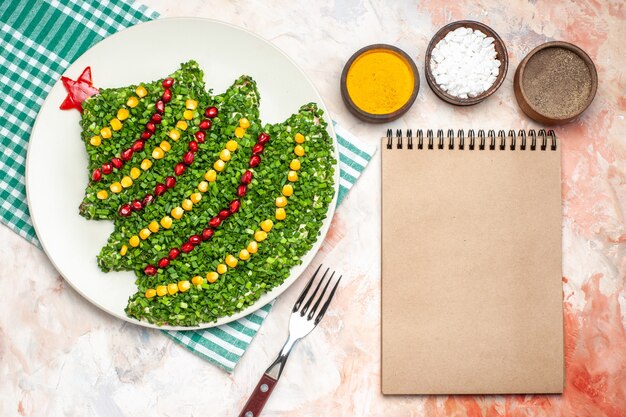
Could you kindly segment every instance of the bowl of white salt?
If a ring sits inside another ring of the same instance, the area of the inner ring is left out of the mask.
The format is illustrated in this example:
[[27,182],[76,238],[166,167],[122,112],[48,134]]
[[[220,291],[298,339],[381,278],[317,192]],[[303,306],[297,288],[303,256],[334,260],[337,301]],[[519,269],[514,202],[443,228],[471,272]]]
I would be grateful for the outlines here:
[[506,46],[498,34],[485,24],[475,21],[464,20],[451,23],[441,28],[432,38],[427,48],[425,60],[425,72],[427,83],[436,95],[443,100],[451,104],[464,106],[473,105],[481,102],[494,93],[500,86],[505,79],[508,68],[508,56]]

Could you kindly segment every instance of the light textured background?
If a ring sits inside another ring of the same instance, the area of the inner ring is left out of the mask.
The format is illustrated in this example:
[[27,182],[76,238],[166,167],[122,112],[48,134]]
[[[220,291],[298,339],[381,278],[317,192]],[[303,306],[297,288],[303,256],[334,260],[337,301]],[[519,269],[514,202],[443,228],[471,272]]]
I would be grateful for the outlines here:
[[[287,369],[264,414],[269,417],[365,416],[382,417],[432,416],[626,416],[626,250],[626,87],[625,68],[626,6],[623,1],[483,1],[451,6],[451,2],[365,1],[188,1],[144,0],[163,16],[198,16],[215,18],[245,27],[272,41],[295,59],[315,83],[335,119],[363,139],[374,144],[387,126],[364,125],[352,117],[342,105],[337,82],[344,63],[359,47],[380,42],[397,45],[413,56],[422,74],[422,87],[416,103],[406,116],[390,126],[396,128],[537,128],[517,107],[512,90],[513,73],[519,62],[536,44],[551,40],[573,41],[588,52],[597,65],[600,83],[594,103],[579,122],[556,129],[563,144],[563,179],[564,307],[566,326],[566,388],[563,396],[453,397],[382,397],[379,382],[379,157],[375,158],[338,212],[320,259],[345,273],[345,282],[323,323],[294,351]],[[156,333],[115,320],[90,305],[62,281],[43,253],[0,225],[0,416],[235,416],[286,335],[288,311],[303,283],[297,283],[278,301],[262,329],[233,375],[228,375]],[[495,29],[507,43],[511,66],[504,85],[490,100],[471,108],[455,108],[438,100],[423,80],[423,56],[430,37],[445,23],[461,19],[481,20]],[[194,42],[225,42],[219,39],[186,39],[181,27],[181,47],[193,47]],[[158,49],[158,45],[146,45],[166,59],[167,53]]]

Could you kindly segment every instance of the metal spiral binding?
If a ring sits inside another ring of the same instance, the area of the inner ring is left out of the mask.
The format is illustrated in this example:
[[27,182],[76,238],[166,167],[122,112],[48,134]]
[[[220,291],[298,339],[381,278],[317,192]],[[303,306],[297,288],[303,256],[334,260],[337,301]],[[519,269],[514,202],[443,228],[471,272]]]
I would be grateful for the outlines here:
[[[419,129],[414,133],[417,140],[415,149],[420,150],[424,149],[431,150],[437,149],[460,150],[466,150],[466,135],[468,140],[467,150],[514,150],[547,151],[549,142],[551,151],[557,150],[557,139],[554,131],[542,129],[538,130],[533,129],[516,131],[512,129],[507,132],[503,130],[496,131],[492,129],[486,132],[482,128],[476,132],[472,128],[467,131],[460,129],[455,133],[453,129],[448,129],[446,134],[442,128],[435,131],[431,129],[425,130]],[[407,149],[414,150],[413,129],[407,129],[405,138]],[[403,137],[401,129],[397,129],[395,135],[397,149],[403,149]],[[393,149],[394,137],[392,129],[387,129],[387,149]],[[458,138],[458,147],[455,143]],[[423,137],[426,136],[426,144]]]

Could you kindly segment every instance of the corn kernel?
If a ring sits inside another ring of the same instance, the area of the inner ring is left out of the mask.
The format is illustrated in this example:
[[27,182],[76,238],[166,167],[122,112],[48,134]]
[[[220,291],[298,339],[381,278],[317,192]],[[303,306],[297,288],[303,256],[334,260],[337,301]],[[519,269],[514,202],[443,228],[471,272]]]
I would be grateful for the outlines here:
[[159,147],[155,147],[152,153],[152,157],[155,159],[161,159],[164,157],[164,153],[163,149]]
[[215,170],[210,170],[206,172],[204,176],[205,180],[209,182],[214,182],[216,179],[217,174]]
[[294,149],[294,153],[298,156],[304,156],[304,149],[301,145],[297,145]]
[[122,125],[121,121],[117,118],[114,118],[109,122],[114,131],[118,131],[122,129]]
[[243,138],[244,134],[245,134],[245,130],[244,129],[240,127],[236,127],[234,133],[234,135],[238,138]]
[[122,186],[119,182],[115,182],[111,184],[109,188],[110,188],[111,192],[116,193],[118,193],[122,191]]
[[185,199],[182,203],[181,205],[183,209],[183,210],[188,211],[192,210],[193,206],[193,204],[191,200],[189,199]]
[[185,292],[189,290],[191,286],[190,282],[188,280],[178,281],[178,290],[181,292]]
[[147,159],[143,159],[140,165],[141,169],[142,169],[145,171],[151,168],[152,164],[153,163],[149,160]]
[[248,250],[244,249],[242,249],[239,254],[239,258],[244,261],[249,259],[250,258],[250,254]]
[[163,151],[168,152],[171,148],[171,147],[170,143],[166,141],[162,141],[159,146]]
[[100,130],[100,136],[105,139],[111,138],[112,134],[112,132],[110,128],[109,127],[105,127]]
[[216,270],[218,274],[223,274],[227,272],[227,266],[224,264],[218,264]]
[[200,276],[194,276],[191,281],[193,285],[198,286],[198,285],[202,285],[204,283],[204,279]]
[[278,208],[276,209],[276,213],[275,215],[276,219],[280,221],[285,219],[286,217],[286,212],[284,208]]
[[305,137],[300,133],[296,133],[295,138],[294,138],[296,143],[300,144],[304,143],[305,139]]
[[290,197],[292,194],[293,196],[293,186],[290,184],[285,184],[282,189],[282,194],[287,197]]
[[130,171],[130,176],[132,179],[136,179],[141,175],[141,171],[136,167],[132,167]]
[[207,181],[201,181],[198,185],[198,190],[203,193],[207,191],[208,191],[208,187],[209,185]]
[[225,263],[231,268],[235,268],[237,266],[238,262],[237,258],[236,258],[232,255],[228,254],[225,259]]
[[226,162],[230,160],[231,159],[231,155],[229,150],[227,149],[223,149],[220,153],[219,157],[220,157],[221,160]]
[[157,286],[156,291],[156,292],[159,297],[163,296],[167,294],[167,287],[163,285],[159,285],[161,286]]
[[168,134],[168,135],[172,140],[177,141],[180,137],[180,131],[176,129],[171,129]]
[[178,129],[184,131],[188,128],[188,125],[186,121],[181,120],[177,122],[175,126]]
[[231,152],[237,151],[238,145],[237,141],[234,140],[230,140],[226,143],[225,148]]
[[98,199],[103,200],[107,199],[108,197],[108,192],[105,190],[100,190],[102,191],[98,191],[96,195]]
[[97,147],[98,146],[101,144],[101,137],[96,135],[96,136],[91,137],[90,142],[90,144]]
[[121,184],[123,188],[129,188],[133,183],[132,179],[128,176],[124,176],[121,180]]
[[212,283],[216,282],[219,277],[219,273],[213,271],[206,274],[206,276],[207,282]]
[[216,171],[220,172],[224,170],[226,164],[225,163],[223,160],[220,159],[215,162],[213,168],[214,166],[215,171]]
[[121,247],[119,252],[121,256],[125,256],[126,255],[128,250],[128,246],[126,245],[122,245],[122,247]]
[[193,110],[195,110],[197,107],[198,103],[197,101],[192,99],[189,99],[185,101],[185,105],[186,109]]
[[151,288],[146,290],[145,295],[146,298],[150,299],[156,296],[157,295],[157,291],[154,289]]
[[173,295],[177,293],[178,291],[178,285],[175,283],[169,283],[167,287],[167,292],[171,295]]
[[295,182],[298,180],[298,176],[296,171],[291,170],[288,174],[288,177],[287,177],[290,182]]
[[259,230],[254,233],[254,237],[257,242],[261,242],[265,240],[267,238],[267,234],[265,231]]
[[179,219],[183,216],[184,210],[180,207],[176,207],[172,209],[171,213],[170,213],[173,218],[178,220]]
[[287,198],[283,196],[279,196],[281,197],[277,197],[275,203],[277,207],[285,207],[287,204]]
[[160,221],[160,225],[165,229],[169,229],[171,227],[173,222],[172,218],[168,216],[164,216]]
[[289,166],[291,170],[297,171],[301,168],[301,164],[299,160],[297,159],[293,159],[290,164]]
[[129,239],[129,242],[130,246],[135,247],[139,246],[140,242],[140,240],[138,236],[136,234]]
[[190,195],[190,199],[192,203],[197,204],[202,198],[202,194],[200,193],[194,193]]
[[142,98],[146,96],[147,95],[147,91],[145,87],[143,86],[138,86],[135,91],[138,97]]
[[258,249],[258,243],[255,241],[251,241],[248,245],[246,249],[250,254],[254,254],[257,253]]
[[139,237],[143,240],[147,239],[151,234],[151,231],[147,228],[143,228],[139,233]]
[[131,96],[127,101],[127,106],[133,108],[137,106],[139,102],[138,98],[134,96]]
[[183,113],[183,115],[184,119],[189,120],[193,119],[194,113],[192,110],[185,110]]
[[266,232],[270,232],[273,226],[273,224],[272,220],[268,219],[262,221],[260,225],[262,229]]
[[125,108],[120,108],[117,113],[117,119],[119,119],[121,121],[126,120],[129,116],[129,111]]
[[250,127],[250,121],[246,118],[241,118],[239,121],[239,126],[244,129],[246,129]]
[[148,229],[153,233],[157,233],[159,230],[160,229],[159,224],[156,220],[154,220],[149,224]]

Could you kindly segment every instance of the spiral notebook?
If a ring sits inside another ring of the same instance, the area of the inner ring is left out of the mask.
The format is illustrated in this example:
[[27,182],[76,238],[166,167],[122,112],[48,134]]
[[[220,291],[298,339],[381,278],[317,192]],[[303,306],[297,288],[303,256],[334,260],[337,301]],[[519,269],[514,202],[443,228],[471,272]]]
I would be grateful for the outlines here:
[[414,138],[411,131],[382,138],[382,388],[383,394],[475,394],[562,393],[564,375],[561,251],[561,208],[560,147],[553,131],[445,131],[418,130]]

